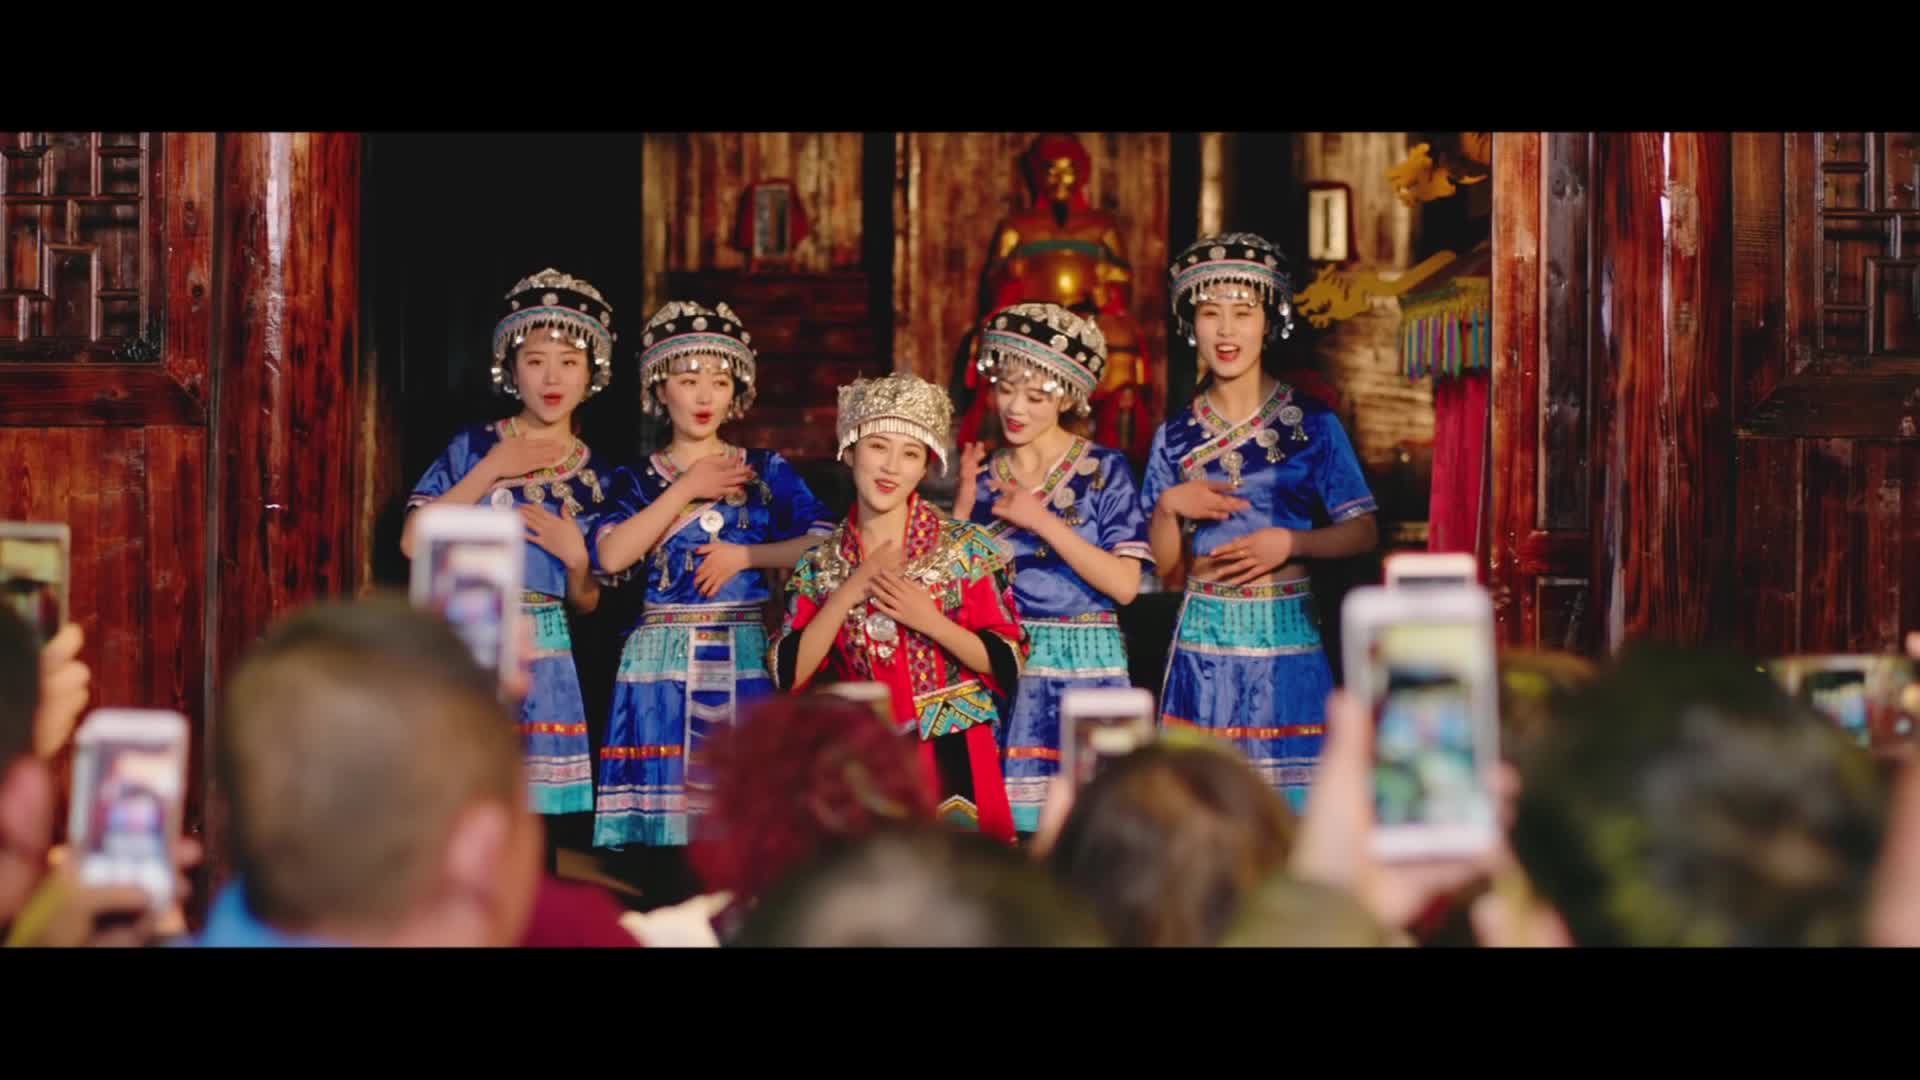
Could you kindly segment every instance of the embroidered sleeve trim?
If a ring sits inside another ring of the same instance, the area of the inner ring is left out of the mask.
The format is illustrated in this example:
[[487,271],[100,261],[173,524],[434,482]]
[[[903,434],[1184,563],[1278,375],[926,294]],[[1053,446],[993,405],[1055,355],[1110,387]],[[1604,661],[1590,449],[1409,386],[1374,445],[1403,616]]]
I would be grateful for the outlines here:
[[1329,512],[1329,517],[1336,523],[1377,512],[1377,500],[1370,495],[1340,505]]

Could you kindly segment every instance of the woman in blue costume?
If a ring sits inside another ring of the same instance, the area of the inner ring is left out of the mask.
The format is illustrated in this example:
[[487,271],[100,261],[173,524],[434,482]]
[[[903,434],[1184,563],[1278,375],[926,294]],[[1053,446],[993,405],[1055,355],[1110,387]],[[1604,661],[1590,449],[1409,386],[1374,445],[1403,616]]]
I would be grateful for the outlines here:
[[[432,504],[516,508],[527,523],[523,607],[535,627],[530,688],[521,709],[520,721],[534,808],[545,816],[584,813],[593,808],[590,741],[565,607],[587,614],[596,608],[601,594],[591,572],[585,533],[595,515],[607,506],[607,491],[585,444],[575,436],[577,407],[609,383],[613,339],[610,306],[590,284],[550,268],[521,281],[507,296],[507,309],[494,331],[492,376],[496,390],[521,402],[517,416],[461,430],[412,490],[409,510]],[[410,514],[401,544],[405,553],[413,555],[415,517]]]
[[953,516],[982,525],[1011,556],[1017,611],[1032,648],[1000,739],[1005,782],[1017,831],[1036,832],[1049,780],[1061,769],[1060,707],[1063,691],[1073,687],[1129,687],[1127,656],[1115,606],[1130,603],[1140,590],[1142,563],[1151,563],[1145,518],[1128,463],[1119,451],[1098,446],[1061,424],[1063,414],[1084,419],[1106,363],[1105,341],[1096,325],[1053,303],[1022,303],[997,311],[982,330],[978,370],[989,382],[1004,444],[982,471],[980,444],[968,446]]
[[836,522],[787,461],[774,451],[733,447],[719,437],[720,424],[744,415],[753,402],[756,367],[750,336],[724,302],[711,310],[693,302],[674,302],[655,315],[644,332],[640,365],[644,408],[666,412],[672,426],[671,442],[637,470],[623,469],[614,480],[608,509],[592,536],[594,570],[612,580],[643,573],[646,583],[644,614],[623,645],[607,743],[602,752],[594,837],[596,847],[684,847],[706,804],[705,746],[748,700],[771,693],[764,609],[771,595],[766,570],[791,568]]
[[1202,239],[1178,256],[1170,269],[1174,315],[1207,369],[1190,407],[1161,425],[1153,440],[1142,491],[1153,555],[1163,569],[1191,560],[1160,702],[1162,724],[1197,728],[1232,741],[1296,810],[1302,810],[1324,736],[1324,705],[1332,686],[1308,579],[1308,560],[1348,557],[1374,548],[1376,504],[1348,438],[1333,410],[1262,371],[1263,354],[1291,331],[1291,280],[1284,254],[1254,233],[1231,233]]

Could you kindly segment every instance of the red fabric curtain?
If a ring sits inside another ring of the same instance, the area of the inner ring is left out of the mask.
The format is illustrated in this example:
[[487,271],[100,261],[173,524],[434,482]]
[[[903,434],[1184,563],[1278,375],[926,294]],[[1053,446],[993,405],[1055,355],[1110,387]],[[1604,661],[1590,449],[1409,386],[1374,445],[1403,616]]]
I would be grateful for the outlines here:
[[1457,376],[1434,379],[1435,432],[1431,490],[1429,551],[1479,553],[1487,459],[1490,377],[1487,371],[1469,371]]

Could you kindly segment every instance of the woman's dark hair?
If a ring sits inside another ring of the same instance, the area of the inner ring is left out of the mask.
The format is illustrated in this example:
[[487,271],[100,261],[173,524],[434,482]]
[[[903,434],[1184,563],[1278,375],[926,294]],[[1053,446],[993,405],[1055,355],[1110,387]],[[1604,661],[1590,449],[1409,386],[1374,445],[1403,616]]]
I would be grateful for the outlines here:
[[1498,663],[1499,686],[1500,750],[1502,758],[1510,763],[1524,760],[1529,749],[1544,737],[1557,704],[1593,679],[1598,670],[1589,660],[1569,652],[1538,650],[1509,650],[1502,653]]
[[1114,762],[1080,793],[1049,858],[1057,876],[1091,902],[1114,944],[1128,946],[1208,946],[1217,943],[1239,911],[1243,898],[1270,874],[1283,867],[1292,847],[1295,823],[1287,804],[1229,747],[1155,745]]
[[40,700],[40,646],[33,628],[10,607],[0,605],[0,774],[10,767],[16,759],[31,754],[34,749],[34,726]]
[[1886,795],[1873,760],[1822,716],[1790,698],[1748,661],[1733,655],[1642,645],[1581,690],[1562,699],[1536,750],[1522,762],[1522,784],[1511,837],[1512,849],[1537,892],[1557,909],[1577,945],[1832,945],[1860,943],[1870,878],[1883,839]]

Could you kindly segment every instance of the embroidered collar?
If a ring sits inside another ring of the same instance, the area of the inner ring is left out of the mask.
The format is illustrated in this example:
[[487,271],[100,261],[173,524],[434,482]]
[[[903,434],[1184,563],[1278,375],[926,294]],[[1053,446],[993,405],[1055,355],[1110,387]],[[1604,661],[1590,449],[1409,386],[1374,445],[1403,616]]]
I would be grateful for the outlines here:
[[[1090,467],[1093,462],[1087,457],[1091,444],[1085,437],[1075,436],[1071,444],[1045,475],[1041,485],[1035,492],[1043,502],[1056,505],[1055,492],[1078,472],[1091,470],[1081,468],[1083,461]],[[994,471],[997,478],[1010,485],[1019,485],[1013,472],[1010,452],[1003,450],[994,456]],[[990,536],[998,538],[1013,528],[1012,523],[1001,518],[984,527]],[[1069,493],[1058,497],[1066,500],[1066,506],[1071,507],[1074,501]]]
[[[941,546],[943,517],[914,492],[908,497],[908,517],[903,554],[904,571],[909,576],[917,576],[917,571],[925,568],[919,564],[930,554],[937,554]],[[850,566],[859,566],[864,554],[859,526],[860,504],[856,501],[842,527],[836,548]]]
[[[682,509],[654,546],[655,551],[665,548],[671,539],[707,512],[718,508],[721,499],[692,501]],[[663,449],[651,455],[649,460],[665,486],[670,485],[686,472],[676,468],[667,452]],[[746,461],[746,450],[742,447],[727,445],[721,455],[731,464],[740,464]]]
[[[1084,456],[1090,444],[1085,438],[1076,435],[1064,453],[1045,474],[1041,486],[1034,491],[1043,498],[1049,496],[1060,483],[1072,475],[1080,458]],[[1011,451],[1003,450],[995,454],[994,467],[996,476],[1005,483],[1017,485],[1018,481],[1013,471]]]
[[[520,477],[515,477],[496,486],[511,487],[571,478],[587,460],[588,446],[575,435],[569,453],[556,465],[542,468]],[[522,436],[516,416],[499,422],[496,426],[496,433],[503,439]]]
[[1254,437],[1277,417],[1285,424],[1297,427],[1302,417],[1299,408],[1292,404],[1293,390],[1286,382],[1279,382],[1254,415],[1236,424],[1228,422],[1213,406],[1206,393],[1198,394],[1193,405],[1193,413],[1207,434],[1206,440],[1182,458],[1180,466],[1183,475],[1192,475],[1207,464]]
[[[671,484],[684,475],[685,471],[675,466],[666,448],[651,454],[649,460],[665,484]],[[723,443],[722,457],[730,464],[744,463],[746,459],[746,449]]]

